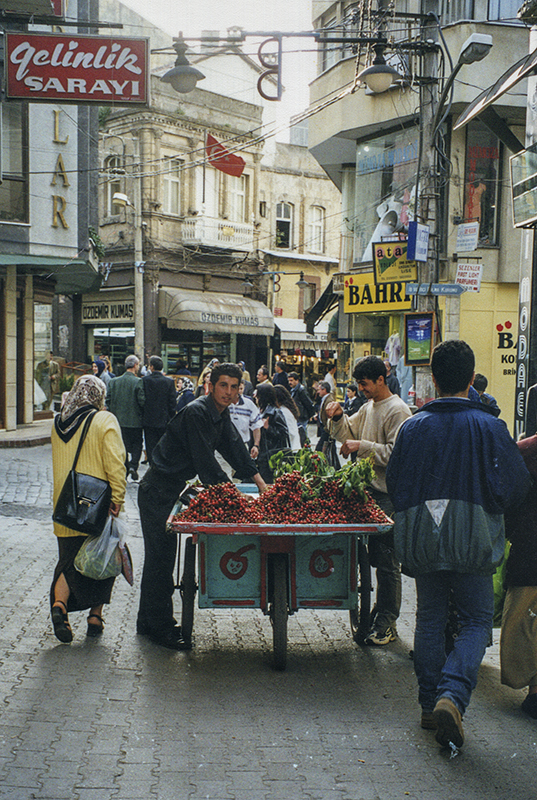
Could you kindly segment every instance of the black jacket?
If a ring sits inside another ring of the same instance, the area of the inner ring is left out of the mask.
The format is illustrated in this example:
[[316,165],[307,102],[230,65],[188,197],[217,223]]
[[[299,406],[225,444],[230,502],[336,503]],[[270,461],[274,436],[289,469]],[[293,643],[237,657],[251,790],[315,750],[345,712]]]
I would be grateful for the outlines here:
[[299,413],[299,421],[302,422],[309,420],[315,413],[315,407],[305,388],[302,384],[298,384],[295,388],[291,390],[291,395],[297,405]]
[[142,424],[144,428],[165,428],[170,419],[174,416],[176,408],[176,395],[175,384],[173,379],[164,376],[162,372],[155,371],[144,376],[142,380],[145,396],[145,401],[143,412]]

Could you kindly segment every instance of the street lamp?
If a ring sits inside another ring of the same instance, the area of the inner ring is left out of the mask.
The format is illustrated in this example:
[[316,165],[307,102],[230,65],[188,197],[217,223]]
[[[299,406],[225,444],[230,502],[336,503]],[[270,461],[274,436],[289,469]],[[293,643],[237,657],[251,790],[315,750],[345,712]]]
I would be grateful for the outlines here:
[[442,92],[438,100],[436,111],[431,128],[431,140],[433,141],[436,134],[441,125],[449,113],[450,104],[442,116],[442,110],[455,79],[462,66],[474,63],[481,60],[487,56],[493,44],[492,36],[487,34],[473,33],[463,44],[460,51],[457,63],[453,69],[446,82]]
[[173,46],[177,55],[175,66],[161,77],[161,81],[170,83],[177,93],[188,93],[195,89],[197,81],[204,79],[206,76],[190,64],[185,55],[188,48],[188,46],[183,39],[182,32],[180,32],[178,38],[175,38]]
[[360,72],[356,78],[361,82],[365,82],[370,91],[377,93],[382,93],[388,90],[390,86],[402,77],[395,69],[387,65],[384,56],[384,50],[387,44],[385,39],[374,44],[375,57],[371,65]]

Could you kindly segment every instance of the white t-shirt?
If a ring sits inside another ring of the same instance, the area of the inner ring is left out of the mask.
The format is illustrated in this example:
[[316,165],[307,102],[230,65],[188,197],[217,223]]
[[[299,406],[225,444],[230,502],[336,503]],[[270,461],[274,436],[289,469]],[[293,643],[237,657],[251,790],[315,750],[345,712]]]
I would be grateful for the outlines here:
[[232,421],[238,430],[245,444],[249,445],[251,431],[263,427],[263,421],[259,409],[249,397],[245,396],[241,396],[236,404],[231,404],[229,407],[230,416]]
[[292,412],[284,406],[279,406],[285,418],[289,434],[290,442],[290,446],[293,451],[297,451],[301,449],[301,444],[297,421]]
[[331,387],[331,392],[334,393],[336,392],[336,383],[333,375],[329,372],[324,376],[324,381],[329,383]]

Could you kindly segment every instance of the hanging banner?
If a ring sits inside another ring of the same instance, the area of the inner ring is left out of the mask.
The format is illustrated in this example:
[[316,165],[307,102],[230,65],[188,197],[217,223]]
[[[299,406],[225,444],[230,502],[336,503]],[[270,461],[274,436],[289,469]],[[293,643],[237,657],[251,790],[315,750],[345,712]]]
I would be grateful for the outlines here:
[[406,284],[402,282],[375,284],[373,273],[369,272],[347,276],[345,280],[344,293],[344,313],[366,313],[405,311],[411,311],[411,299],[406,293]]
[[148,96],[149,55],[148,39],[81,35],[6,32],[5,80],[7,98],[12,99],[23,99],[33,101],[111,105],[147,104]]
[[374,265],[374,278],[376,283],[388,283],[417,280],[417,265],[415,261],[409,261],[407,258],[407,242],[402,242],[389,242],[375,243],[372,245]]
[[207,138],[206,149],[209,163],[217,169],[229,175],[236,177],[241,177],[245,167],[245,162],[243,158],[232,153],[214,137],[208,133]]

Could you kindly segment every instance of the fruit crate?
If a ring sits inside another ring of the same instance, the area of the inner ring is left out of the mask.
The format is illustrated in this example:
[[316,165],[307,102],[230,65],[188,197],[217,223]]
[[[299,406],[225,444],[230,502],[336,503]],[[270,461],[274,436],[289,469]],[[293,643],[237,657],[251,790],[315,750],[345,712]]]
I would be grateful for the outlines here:
[[182,521],[176,518],[176,508],[168,520],[168,533],[186,537],[183,574],[178,584],[183,603],[182,620],[183,636],[189,637],[193,631],[194,603],[197,592],[199,609],[229,607],[258,608],[270,617],[273,629],[274,664],[277,669],[284,669],[286,664],[288,617],[303,608],[349,610],[353,639],[361,644],[369,631],[371,600],[371,575],[367,550],[367,537],[391,532],[393,521],[381,524],[260,524],[214,523]]

